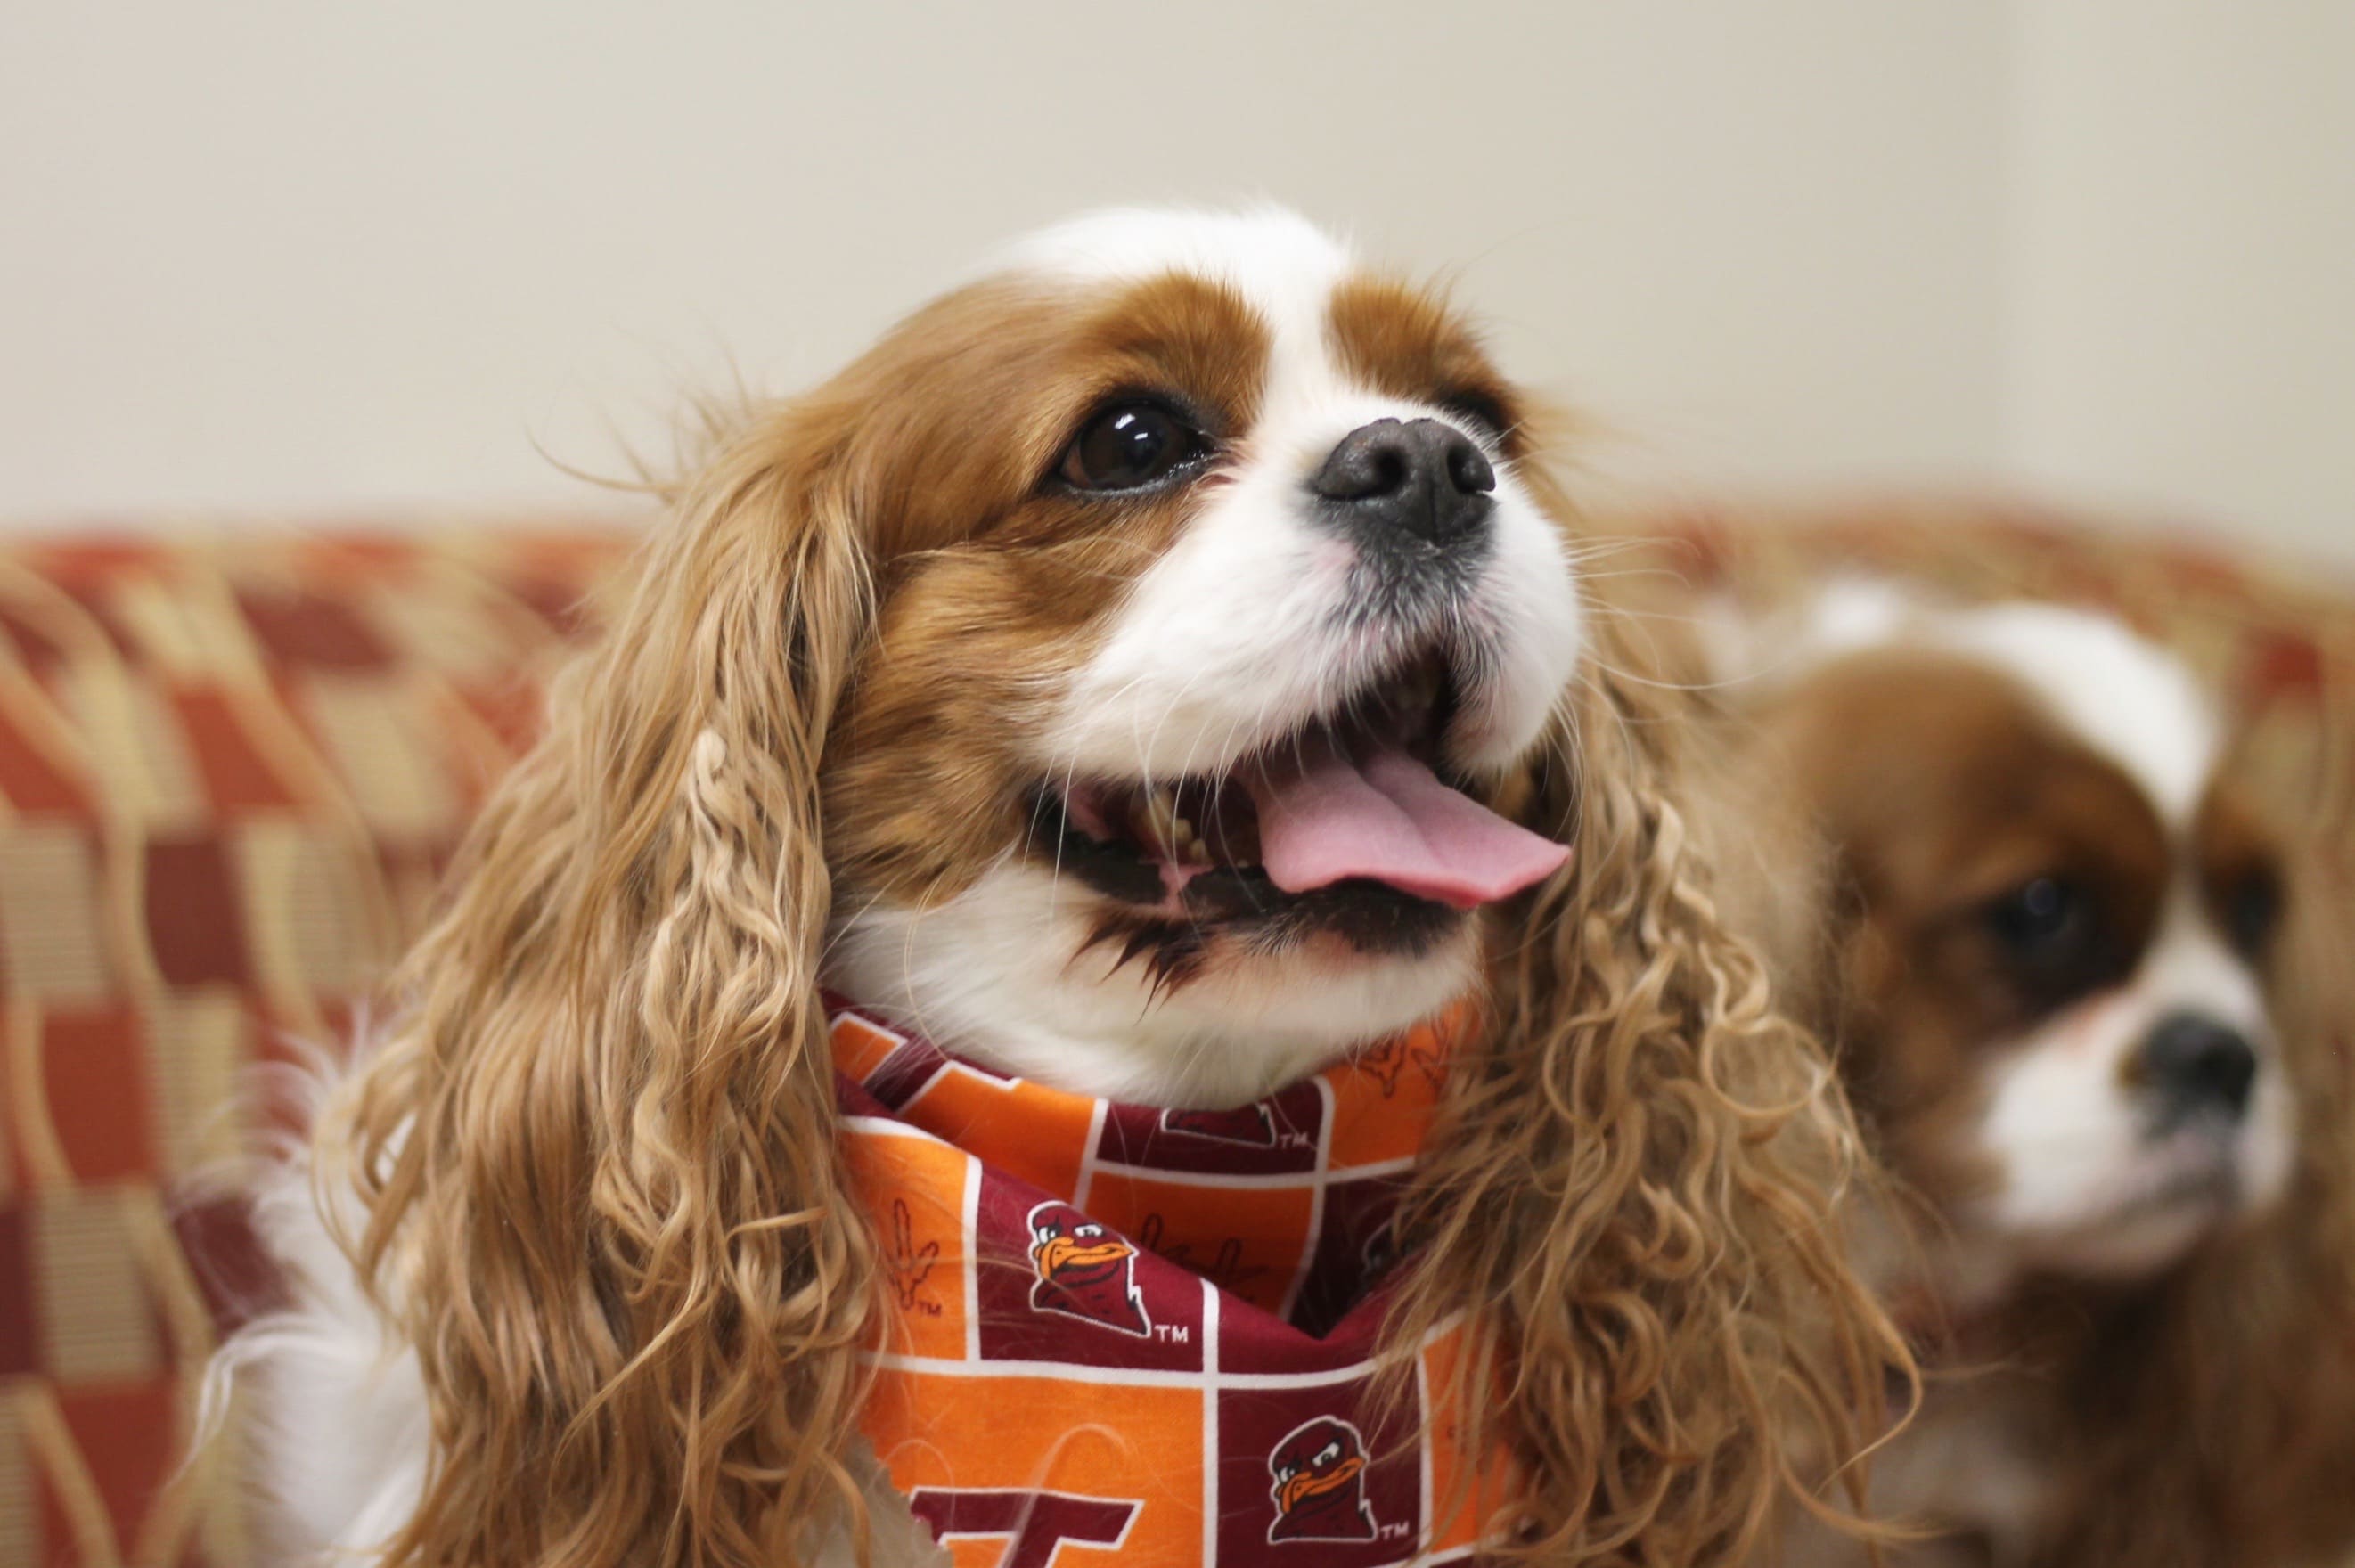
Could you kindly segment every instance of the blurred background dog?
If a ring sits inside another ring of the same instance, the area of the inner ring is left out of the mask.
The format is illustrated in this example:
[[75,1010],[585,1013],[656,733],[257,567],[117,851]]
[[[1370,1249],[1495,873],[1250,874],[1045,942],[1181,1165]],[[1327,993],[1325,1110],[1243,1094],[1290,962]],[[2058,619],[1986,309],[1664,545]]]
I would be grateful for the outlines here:
[[[1825,1031],[1875,1145],[1913,1201],[1888,1219],[1870,1267],[1931,1371],[1923,1411],[1873,1465],[1875,1513],[1928,1537],[1895,1549],[1899,1561],[1942,1563],[2248,1563],[2327,1561],[2351,1538],[2339,1487],[2355,1397],[2344,1345],[2348,1191],[2339,1072],[2310,1011],[2344,966],[2308,854],[2243,757],[2235,719],[2176,656],[2107,613],[2027,601],[1963,603],[1885,580],[1849,579],[1769,605],[1713,601],[1696,629],[1704,704],[1717,714],[1719,799],[1709,826],[1735,907],[1769,953],[1787,1001]],[[1804,1531],[1801,1561],[1840,1552]]]

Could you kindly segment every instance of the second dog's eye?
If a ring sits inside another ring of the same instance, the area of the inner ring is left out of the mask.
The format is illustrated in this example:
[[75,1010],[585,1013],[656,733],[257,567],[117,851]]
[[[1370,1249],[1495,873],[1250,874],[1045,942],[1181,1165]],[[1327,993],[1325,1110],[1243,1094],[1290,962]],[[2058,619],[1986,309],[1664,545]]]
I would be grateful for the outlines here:
[[1103,492],[1135,490],[1152,485],[1202,456],[1209,450],[1205,435],[1167,407],[1149,400],[1135,400],[1114,404],[1094,414],[1066,450],[1058,469],[1059,477],[1076,489]]
[[1987,911],[1989,925],[2009,948],[2026,956],[2045,956],[2068,944],[2078,933],[2083,923],[2083,898],[2070,882],[2054,877],[2038,877],[2019,886],[1995,901]]
[[2222,892],[2222,911],[2226,932],[2235,949],[2246,957],[2260,957],[2268,945],[2283,914],[2283,893],[2277,879],[2267,870],[2255,869],[2243,875]]

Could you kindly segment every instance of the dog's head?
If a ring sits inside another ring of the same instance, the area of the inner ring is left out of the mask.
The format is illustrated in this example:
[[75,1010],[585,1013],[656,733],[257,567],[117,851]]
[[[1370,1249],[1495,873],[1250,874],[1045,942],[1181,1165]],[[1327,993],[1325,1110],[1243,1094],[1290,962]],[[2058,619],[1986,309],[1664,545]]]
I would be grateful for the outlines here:
[[1998,1288],[2023,1269],[2130,1280],[2171,1263],[2202,1236],[2278,1199],[2292,1166],[2291,1096],[2267,1003],[2267,967],[2286,884],[2274,838],[2226,779],[2218,721],[2207,699],[2176,660],[2110,619],[2054,607],[2016,604],[1949,611],[1922,609],[1792,682],[1767,703],[1766,720],[1832,853],[1832,980],[1849,1071],[1898,1168],[1939,1203],[1961,1244],[1964,1292]]
[[[403,1023],[321,1137],[368,1205],[358,1262],[395,1302],[435,1409],[436,1468],[397,1561],[790,1563],[858,1508],[847,1456],[887,1296],[874,1237],[839,1150],[824,987],[837,987],[1014,1074],[1198,1112],[1233,1105],[1480,987],[1482,1017],[1404,1201],[1397,1345],[1454,1335],[1462,1372],[1433,1391],[1430,1418],[1511,1448],[1527,1482],[1511,1525],[1534,1549],[1680,1563],[1753,1530],[1793,1468],[1789,1413],[1831,1453],[1879,1396],[1887,1324],[1843,1270],[1828,1195],[1854,1176],[1854,1139],[1812,1046],[1767,1008],[1754,964],[1722,933],[1668,789],[1668,725],[1586,645],[1562,505],[1536,464],[1526,400],[1444,302],[1374,274],[1290,216],[1114,215],[1052,231],[905,323],[826,385],[730,424],[678,484],[608,633],[557,688],[548,733],[495,796],[469,841],[445,915],[411,957]],[[1041,1261],[1084,1261],[1047,1236]]]
[[1425,1016],[1473,981],[1476,908],[1551,873],[1563,848],[1489,810],[1484,792],[1529,752],[1566,690],[1581,644],[1581,615],[1561,528],[1518,474],[1529,451],[1524,402],[1459,316],[1430,294],[1359,270],[1341,249],[1295,217],[1112,213],[1050,232],[1014,251],[1005,271],[922,312],[830,388],[752,437],[783,453],[819,444],[811,477],[872,568],[872,592],[822,768],[838,930],[832,971],[845,990],[1011,1071],[1073,1089],[1187,1105],[1252,1100],[1345,1049]]

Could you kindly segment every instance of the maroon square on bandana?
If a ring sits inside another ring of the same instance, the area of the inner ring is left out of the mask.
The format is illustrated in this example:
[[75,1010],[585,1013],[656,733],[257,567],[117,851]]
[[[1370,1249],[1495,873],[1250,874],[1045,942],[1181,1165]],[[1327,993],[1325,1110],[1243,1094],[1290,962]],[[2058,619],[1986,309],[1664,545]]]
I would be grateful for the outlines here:
[[1420,1411],[1404,1408],[1385,1423],[1378,1413],[1366,1380],[1347,1377],[1327,1382],[1225,1390],[1219,1394],[1219,1568],[1377,1568],[1407,1561],[1416,1553],[1423,1531],[1420,1445],[1397,1440],[1419,1425]]
[[[976,1216],[978,1241],[975,1280],[979,1322],[978,1343],[982,1360],[1053,1362],[1146,1371],[1199,1372],[1206,1346],[1203,1283],[1194,1274],[1155,1254],[1071,1206],[995,1170],[985,1169]],[[1053,1268],[1059,1254],[1075,1260],[1070,1267]],[[1092,1226],[1102,1233],[1091,1236],[1079,1233]]]

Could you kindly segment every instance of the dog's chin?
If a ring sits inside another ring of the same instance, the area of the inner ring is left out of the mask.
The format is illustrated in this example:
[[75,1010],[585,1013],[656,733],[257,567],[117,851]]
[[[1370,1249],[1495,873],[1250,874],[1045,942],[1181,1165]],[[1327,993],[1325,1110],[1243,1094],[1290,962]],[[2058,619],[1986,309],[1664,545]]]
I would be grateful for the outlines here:
[[2159,1275],[2209,1240],[2261,1219],[2277,1205],[2286,1180],[2286,1145],[2268,1128],[2186,1128],[2153,1142],[2077,1212],[2041,1225],[2012,1229],[2001,1242],[2019,1272],[2034,1272],[2115,1285],[2131,1285]]
[[837,988],[958,1053],[1027,1080],[1080,1093],[1172,1107],[1220,1109],[1257,1100],[1374,1040],[1433,1016],[1473,986],[1481,953],[1478,916],[1436,905],[1401,913],[1391,935],[1368,942],[1365,926],[1380,923],[1388,899],[1336,888],[1333,919],[1309,900],[1286,940],[1273,942],[1262,917],[1192,928],[1182,983],[1135,946],[1136,911],[1050,867],[1010,856],[957,898],[924,911],[872,902],[843,922],[832,947],[828,972]]
[[2009,1239],[2009,1249],[2015,1258],[2015,1272],[2051,1275],[2109,1284],[2132,1284],[2161,1274],[2228,1221],[2235,1210],[2229,1195],[2220,1191],[2186,1191],[2121,1209],[2094,1221],[2021,1233]]

